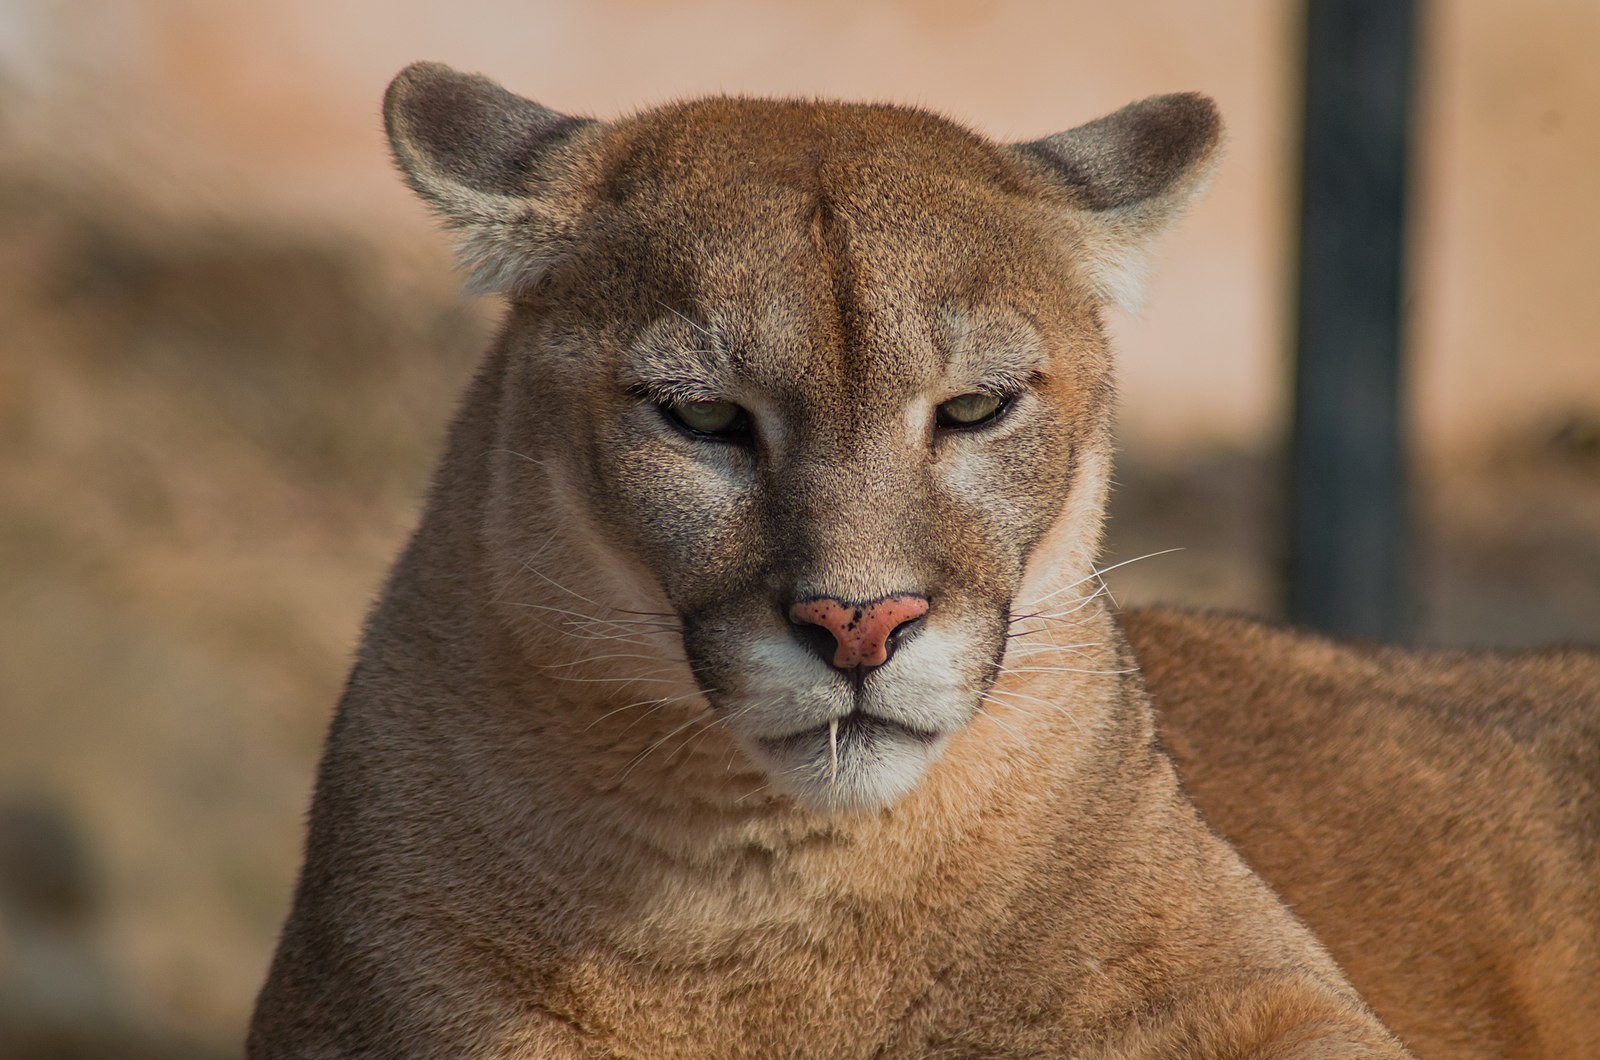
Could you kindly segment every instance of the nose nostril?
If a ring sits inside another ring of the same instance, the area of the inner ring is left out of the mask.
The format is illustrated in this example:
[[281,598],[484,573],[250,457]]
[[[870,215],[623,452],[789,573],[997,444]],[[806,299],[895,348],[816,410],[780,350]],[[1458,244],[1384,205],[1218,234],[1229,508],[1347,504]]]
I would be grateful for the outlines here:
[[859,674],[885,664],[902,639],[922,621],[928,610],[928,600],[919,594],[900,593],[857,604],[830,597],[815,597],[794,603],[788,609],[787,614],[797,638],[831,666],[843,672]]
[[890,658],[905,638],[923,626],[926,617],[924,613],[906,619],[894,627],[886,637],[887,654]]
[[820,658],[831,665],[838,650],[838,641],[832,632],[820,625],[791,619],[792,630],[797,638]]

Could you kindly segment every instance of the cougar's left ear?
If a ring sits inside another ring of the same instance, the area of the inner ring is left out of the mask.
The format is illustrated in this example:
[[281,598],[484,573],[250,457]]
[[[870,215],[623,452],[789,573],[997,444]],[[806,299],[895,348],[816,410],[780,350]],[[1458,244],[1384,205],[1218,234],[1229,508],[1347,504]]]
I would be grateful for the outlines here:
[[472,290],[513,292],[532,283],[558,254],[584,205],[582,180],[574,146],[596,122],[564,115],[513,94],[483,76],[463,74],[437,62],[407,66],[391,83],[384,98],[385,126],[394,156],[410,187],[452,227],[461,231],[460,253]]
[[1085,218],[1089,270],[1102,297],[1133,309],[1140,302],[1145,255],[1151,245],[1203,190],[1218,156],[1223,127],[1214,104],[1207,97],[1193,93],[1151,97],[1069,131],[1013,147],[1015,151],[1040,163]]

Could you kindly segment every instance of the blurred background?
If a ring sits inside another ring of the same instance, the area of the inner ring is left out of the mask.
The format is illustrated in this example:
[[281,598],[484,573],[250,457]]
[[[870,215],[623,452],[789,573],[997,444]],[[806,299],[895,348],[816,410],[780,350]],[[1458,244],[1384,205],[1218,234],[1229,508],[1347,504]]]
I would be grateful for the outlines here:
[[[1036,139],[1156,92],[1197,89],[1216,97],[1230,126],[1228,154],[1210,194],[1157,258],[1146,312],[1111,320],[1122,360],[1121,464],[1107,563],[1176,548],[1113,573],[1119,598],[1277,613],[1282,599],[1284,468],[1302,40],[1297,4],[1264,0],[806,2],[571,0],[472,3],[170,0],[0,0],[0,1054],[9,1057],[233,1055],[289,897],[318,745],[370,599],[410,524],[446,419],[498,308],[459,297],[446,243],[392,173],[377,112],[385,82],[407,62],[426,57],[485,72],[552,107],[602,117],[701,92],[816,94],[921,103],[1003,139]],[[1600,6],[1589,0],[1438,0],[1422,12],[1405,328],[1416,641],[1444,645],[1600,641],[1600,233]]]

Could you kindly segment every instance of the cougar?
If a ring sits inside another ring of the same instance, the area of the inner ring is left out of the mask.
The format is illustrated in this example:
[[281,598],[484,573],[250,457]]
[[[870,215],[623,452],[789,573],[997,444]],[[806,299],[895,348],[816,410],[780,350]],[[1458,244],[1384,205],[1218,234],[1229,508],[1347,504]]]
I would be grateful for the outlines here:
[[[506,319],[458,411],[421,521],[371,614],[320,765],[303,872],[248,1038],[252,1057],[1406,1057],[1316,936],[1187,797],[1094,566],[1110,472],[1111,369],[1101,310],[1135,297],[1143,253],[1205,184],[1221,139],[1214,105],[1196,94],[1154,97],[1057,136],[1005,146],[923,111],[890,106],[712,97],[609,122],[568,117],[441,65],[415,64],[389,86],[384,119],[406,181],[456,232],[474,287],[506,296]],[[1329,715],[1300,709],[1295,690],[1349,700],[1411,693],[1395,666],[1247,626],[1149,614],[1131,625],[1169,714],[1169,740],[1223,827],[1261,828],[1261,841],[1236,837],[1374,987],[1396,990],[1379,1011],[1421,1022],[1538,1014],[1589,1043],[1555,976],[1593,963],[1594,924],[1507,915],[1505,938],[1481,932],[1463,908],[1409,933],[1385,925],[1414,915],[1454,854],[1447,825],[1425,845],[1417,786],[1451,787],[1440,767],[1404,788],[1408,747],[1385,744],[1366,799],[1308,749]],[[1495,732],[1543,787],[1515,794],[1545,831],[1504,831],[1580,884],[1542,899],[1541,912],[1594,895],[1594,760],[1568,748],[1571,774],[1538,773],[1536,719],[1497,717]],[[1248,726],[1275,709],[1301,776],[1280,776]],[[1500,857],[1461,862],[1462,884],[1438,902],[1476,902],[1475,867],[1514,880],[1508,846]],[[1458,956],[1497,970],[1502,985],[1453,994]],[[1470,809],[1511,775],[1486,768],[1449,796]],[[1574,690],[1598,685],[1592,658],[1558,666]],[[1391,877],[1361,866],[1386,853],[1411,860]],[[1491,809],[1453,819],[1470,846]]]

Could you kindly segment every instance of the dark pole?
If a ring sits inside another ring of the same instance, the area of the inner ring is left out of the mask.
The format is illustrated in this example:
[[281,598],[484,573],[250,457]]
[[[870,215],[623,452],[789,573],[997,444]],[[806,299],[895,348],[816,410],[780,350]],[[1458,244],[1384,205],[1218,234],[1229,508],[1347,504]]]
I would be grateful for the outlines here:
[[1409,626],[1408,558],[1401,415],[1401,297],[1415,8],[1411,0],[1307,0],[1307,21],[1302,196],[1299,243],[1297,348],[1289,496],[1288,613],[1292,621],[1333,633],[1403,640]]

